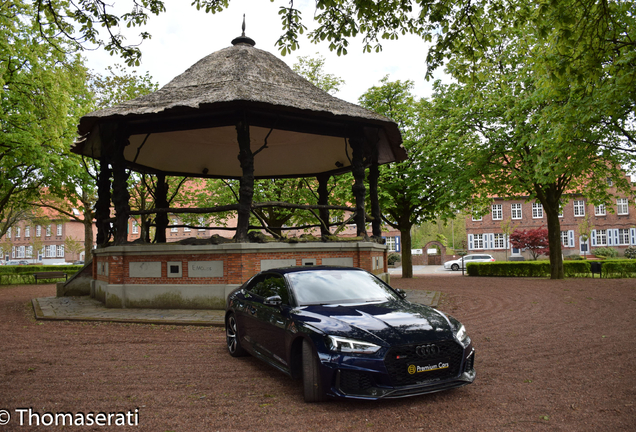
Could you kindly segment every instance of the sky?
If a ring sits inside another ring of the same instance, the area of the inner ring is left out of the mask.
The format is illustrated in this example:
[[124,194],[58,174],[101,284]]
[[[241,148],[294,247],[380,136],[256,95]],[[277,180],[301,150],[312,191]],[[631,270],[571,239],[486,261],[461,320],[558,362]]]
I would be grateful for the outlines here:
[[[191,0],[165,0],[166,11],[158,16],[152,15],[146,27],[123,31],[128,43],[138,43],[140,30],[147,31],[152,35],[152,39],[144,41],[140,47],[142,54],[141,66],[131,68],[142,74],[147,71],[161,87],[202,58],[221,49],[231,46],[231,40],[241,34],[243,15],[246,14],[246,35],[255,40],[257,48],[270,52],[283,60],[291,67],[299,56],[317,57],[317,53],[325,58],[325,72],[344,79],[345,83],[335,96],[353,103],[370,87],[377,85],[385,75],[389,75],[391,80],[410,80],[414,82],[414,94],[419,97],[430,97],[432,82],[427,82],[424,77],[426,72],[425,61],[428,44],[418,36],[406,35],[395,41],[383,41],[383,52],[362,53],[361,37],[352,41],[347,55],[339,56],[329,51],[327,41],[314,45],[305,38],[300,40],[300,47],[290,55],[282,57],[274,44],[282,32],[278,9],[290,3],[280,0],[231,0],[229,8],[217,14],[209,14],[190,5]],[[124,61],[116,56],[111,56],[103,50],[85,51],[88,67],[101,74],[107,66],[117,64],[125,65]],[[293,4],[302,11],[303,22],[310,30],[316,26],[313,20],[314,1],[296,0]],[[436,77],[443,78],[443,74],[439,72]],[[122,1],[120,5],[129,4]]]

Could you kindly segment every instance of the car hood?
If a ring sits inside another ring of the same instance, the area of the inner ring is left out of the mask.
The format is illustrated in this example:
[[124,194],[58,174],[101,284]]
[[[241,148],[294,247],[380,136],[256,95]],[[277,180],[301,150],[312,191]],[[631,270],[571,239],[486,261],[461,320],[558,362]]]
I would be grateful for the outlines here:
[[451,323],[445,315],[435,309],[403,300],[369,304],[341,305],[318,305],[301,307],[295,310],[295,319],[326,334],[358,339],[387,346],[436,341],[449,339],[453,337],[453,331]]

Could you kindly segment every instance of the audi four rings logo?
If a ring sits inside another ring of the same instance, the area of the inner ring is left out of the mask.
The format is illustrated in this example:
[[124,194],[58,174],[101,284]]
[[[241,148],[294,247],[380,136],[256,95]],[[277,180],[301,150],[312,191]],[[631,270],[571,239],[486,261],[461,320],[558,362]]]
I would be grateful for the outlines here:
[[428,344],[430,345],[425,345],[417,346],[416,349],[416,354],[421,357],[427,357],[441,353],[440,352],[440,348],[437,346],[433,344]]

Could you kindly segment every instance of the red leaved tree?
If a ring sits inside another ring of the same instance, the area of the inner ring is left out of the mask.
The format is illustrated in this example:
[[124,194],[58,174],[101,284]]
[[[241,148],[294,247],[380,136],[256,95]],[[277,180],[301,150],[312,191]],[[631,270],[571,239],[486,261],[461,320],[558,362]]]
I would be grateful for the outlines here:
[[536,229],[523,230],[517,229],[510,235],[510,242],[513,247],[522,250],[527,250],[531,253],[533,260],[537,260],[539,255],[549,255],[548,230],[541,227]]

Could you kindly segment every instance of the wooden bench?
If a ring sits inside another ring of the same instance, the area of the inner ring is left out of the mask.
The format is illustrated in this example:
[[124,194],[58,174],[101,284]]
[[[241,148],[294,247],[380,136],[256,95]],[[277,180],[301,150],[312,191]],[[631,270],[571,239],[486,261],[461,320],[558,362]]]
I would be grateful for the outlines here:
[[39,272],[33,273],[35,280],[36,284],[38,282],[38,278],[41,279],[47,279],[60,278],[64,277],[66,281],[67,279],[67,273],[66,272],[58,271],[48,271],[44,272]]

